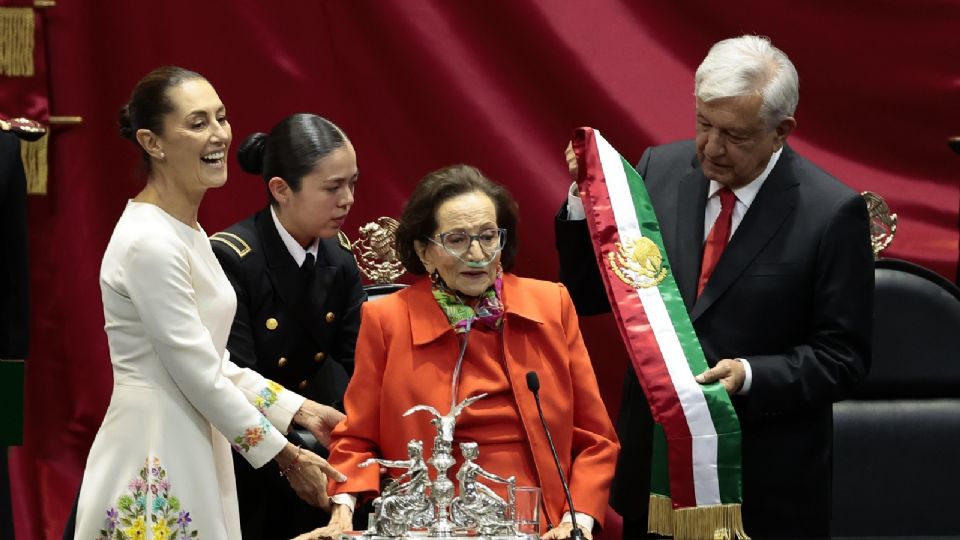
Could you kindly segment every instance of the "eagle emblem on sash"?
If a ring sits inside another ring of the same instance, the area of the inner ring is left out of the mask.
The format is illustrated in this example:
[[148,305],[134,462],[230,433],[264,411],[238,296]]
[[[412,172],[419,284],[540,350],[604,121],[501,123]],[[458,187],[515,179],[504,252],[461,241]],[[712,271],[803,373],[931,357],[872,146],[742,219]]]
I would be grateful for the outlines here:
[[657,245],[647,237],[637,237],[616,243],[617,250],[608,253],[608,262],[611,269],[621,281],[636,289],[653,287],[658,285],[667,277],[668,269],[664,264],[663,257]]

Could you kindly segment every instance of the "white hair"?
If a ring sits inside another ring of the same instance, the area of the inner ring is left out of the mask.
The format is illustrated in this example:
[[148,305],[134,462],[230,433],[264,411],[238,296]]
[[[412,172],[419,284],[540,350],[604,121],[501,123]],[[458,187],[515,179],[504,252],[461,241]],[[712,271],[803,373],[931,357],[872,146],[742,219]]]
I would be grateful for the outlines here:
[[714,45],[696,71],[695,82],[695,96],[705,102],[720,98],[753,95],[759,95],[763,98],[760,114],[769,127],[773,127],[786,117],[793,116],[799,99],[799,81],[796,69],[785,53],[773,46],[767,37],[745,35],[720,41]]

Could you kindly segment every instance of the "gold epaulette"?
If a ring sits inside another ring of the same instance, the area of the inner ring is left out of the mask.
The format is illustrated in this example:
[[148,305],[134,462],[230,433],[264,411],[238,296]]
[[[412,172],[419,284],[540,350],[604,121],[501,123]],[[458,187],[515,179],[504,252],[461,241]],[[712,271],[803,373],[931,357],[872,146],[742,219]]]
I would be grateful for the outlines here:
[[342,230],[338,230],[338,239],[340,246],[344,248],[347,251],[352,253],[352,244],[347,236]]
[[253,251],[252,249],[246,241],[237,235],[227,232],[218,232],[210,236],[210,240],[220,242],[228,246],[236,252],[241,259]]

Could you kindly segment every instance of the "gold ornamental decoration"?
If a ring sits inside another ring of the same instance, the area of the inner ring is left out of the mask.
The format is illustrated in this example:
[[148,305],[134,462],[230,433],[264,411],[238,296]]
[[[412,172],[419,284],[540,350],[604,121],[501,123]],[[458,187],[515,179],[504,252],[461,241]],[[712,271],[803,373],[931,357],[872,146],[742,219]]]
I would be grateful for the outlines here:
[[638,237],[616,243],[617,251],[608,253],[608,262],[612,271],[626,284],[636,289],[654,287],[658,285],[666,278],[668,271],[663,262],[663,257],[657,245],[647,237]]
[[897,214],[891,212],[889,207],[883,198],[875,192],[865,191],[860,193],[867,205],[870,221],[871,244],[875,259],[880,258],[881,252],[889,246],[892,242],[896,233],[897,225]]
[[1,7],[0,12],[0,75],[11,77],[34,77],[34,46],[35,20],[33,7]]
[[382,217],[359,228],[359,238],[350,246],[362,274],[367,278],[377,284],[385,284],[394,283],[406,271],[397,256],[394,245],[396,231],[399,224],[397,220],[389,217]]

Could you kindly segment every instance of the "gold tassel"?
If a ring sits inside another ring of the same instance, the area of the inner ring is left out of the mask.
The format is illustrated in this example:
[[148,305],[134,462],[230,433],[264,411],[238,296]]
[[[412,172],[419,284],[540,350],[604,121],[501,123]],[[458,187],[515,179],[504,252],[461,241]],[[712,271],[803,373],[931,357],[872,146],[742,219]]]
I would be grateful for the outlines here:
[[750,540],[743,529],[740,504],[725,504],[688,508],[682,508],[675,510],[674,538],[678,540]]
[[674,509],[670,497],[651,494],[649,499],[648,532],[664,536],[670,536],[678,540],[751,540],[742,527],[741,504],[730,504]]
[[27,182],[27,194],[47,194],[48,181],[48,143],[49,135],[45,135],[34,142],[21,141],[21,157]]
[[663,536],[672,536],[674,531],[674,512],[671,498],[664,496],[651,494],[649,498],[648,527],[648,532],[657,534]]
[[0,8],[0,75],[23,77],[30,77],[34,75],[34,10],[30,8]]

